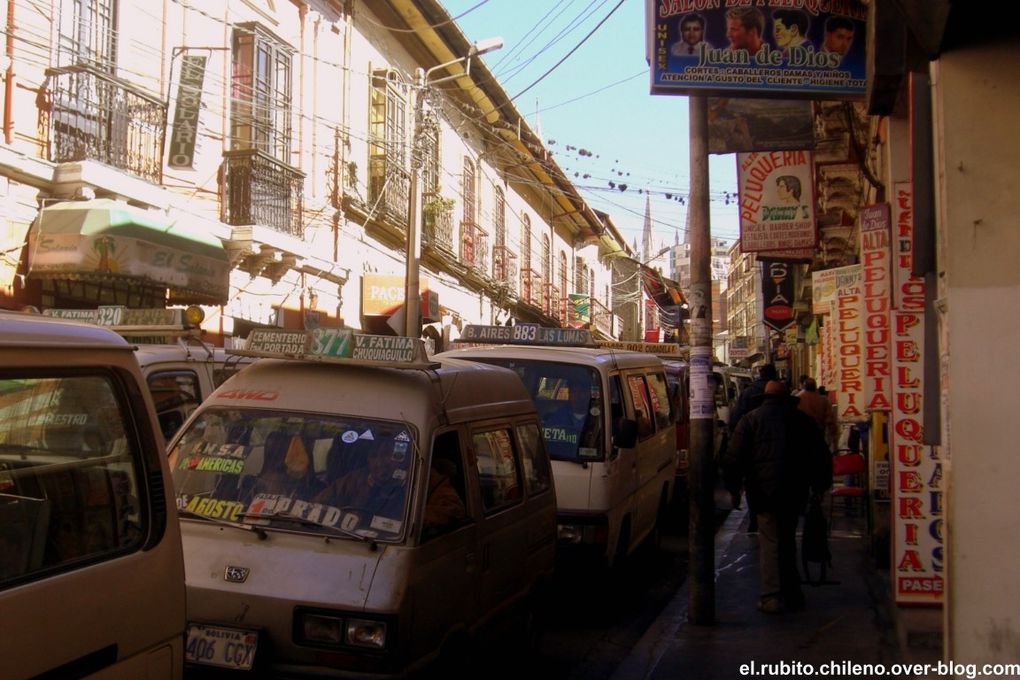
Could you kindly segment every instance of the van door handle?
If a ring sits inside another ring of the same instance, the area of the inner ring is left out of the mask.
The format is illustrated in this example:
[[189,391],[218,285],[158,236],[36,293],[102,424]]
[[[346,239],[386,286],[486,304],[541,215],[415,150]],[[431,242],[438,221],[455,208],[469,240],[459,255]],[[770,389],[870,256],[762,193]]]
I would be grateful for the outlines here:
[[476,566],[476,556],[474,552],[470,552],[465,555],[465,571],[468,573],[474,573]]

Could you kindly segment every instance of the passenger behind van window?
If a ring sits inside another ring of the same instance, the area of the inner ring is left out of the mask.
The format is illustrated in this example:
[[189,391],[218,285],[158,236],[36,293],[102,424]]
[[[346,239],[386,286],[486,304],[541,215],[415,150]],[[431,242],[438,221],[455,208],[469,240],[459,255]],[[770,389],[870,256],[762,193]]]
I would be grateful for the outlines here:
[[405,495],[404,480],[406,476],[406,453],[397,453],[393,440],[380,440],[373,443],[363,464],[333,481],[313,498],[313,502],[364,511],[370,514],[395,518],[402,515]]
[[457,473],[456,465],[452,461],[444,459],[433,459],[429,477],[427,498],[423,521],[423,528],[426,538],[441,533],[443,533],[461,523],[467,516],[466,507],[453,482],[453,478]]
[[309,475],[310,461],[303,443],[299,437],[291,435],[285,431],[273,431],[266,437],[263,448],[263,465],[253,488],[253,494],[281,495],[304,498],[308,491],[310,482]]

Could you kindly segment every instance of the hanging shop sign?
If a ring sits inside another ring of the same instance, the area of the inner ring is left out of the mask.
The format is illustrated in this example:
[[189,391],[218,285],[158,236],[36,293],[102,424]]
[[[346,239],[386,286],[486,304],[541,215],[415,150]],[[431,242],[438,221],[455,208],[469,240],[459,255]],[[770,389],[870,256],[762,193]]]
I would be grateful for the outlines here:
[[837,417],[840,422],[861,422],[867,419],[861,396],[863,386],[861,337],[863,328],[861,314],[862,285],[860,264],[845,268],[836,278],[836,290],[831,317],[837,393]]
[[740,0],[646,0],[646,25],[652,94],[764,97],[777,96],[807,99],[860,99],[865,95],[866,81],[865,47],[867,7],[863,0],[847,0],[825,3],[792,3],[788,0]]
[[890,308],[891,284],[890,213],[888,204],[882,203],[861,208],[858,215],[860,240],[859,247],[861,263],[862,283],[861,310],[863,329],[861,336],[862,348],[862,399],[866,412],[890,411],[892,393]]
[[764,304],[764,311],[763,318],[766,325],[778,331],[782,331],[794,323],[793,299],[795,293],[792,268],[788,263],[780,261],[760,260],[762,264],[762,293]]
[[170,167],[192,169],[201,105],[202,91],[207,57],[184,55],[182,59],[177,95],[177,101],[167,162]]
[[777,152],[737,154],[740,226],[740,244],[742,252],[754,252],[803,249],[814,249],[817,243],[814,194],[812,153],[806,150]]

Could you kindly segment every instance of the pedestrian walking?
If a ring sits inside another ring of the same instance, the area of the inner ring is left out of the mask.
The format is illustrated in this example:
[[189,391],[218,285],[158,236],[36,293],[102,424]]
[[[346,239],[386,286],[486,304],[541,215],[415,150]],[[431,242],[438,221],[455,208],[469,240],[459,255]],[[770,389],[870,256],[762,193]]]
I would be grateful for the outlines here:
[[[752,411],[762,404],[765,388],[768,382],[778,380],[778,374],[774,365],[770,363],[759,367],[758,377],[740,393],[737,402],[731,411],[728,428],[731,437],[743,416]],[[758,529],[757,517],[753,507],[748,509],[750,514],[747,533],[756,533]]]
[[817,383],[813,378],[807,377],[803,383],[803,390],[798,394],[799,400],[798,408],[805,413],[812,417],[822,432],[830,449],[834,448],[838,435],[838,428],[834,410],[829,399],[818,392]]
[[740,491],[745,488],[750,509],[757,515],[761,589],[758,607],[763,612],[773,614],[801,609],[804,605],[797,562],[796,530],[810,493],[820,496],[831,486],[831,454],[814,420],[796,408],[796,399],[789,396],[784,383],[774,380],[766,384],[761,405],[741,419],[733,433],[723,462],[726,488],[730,491],[735,507],[739,507]]

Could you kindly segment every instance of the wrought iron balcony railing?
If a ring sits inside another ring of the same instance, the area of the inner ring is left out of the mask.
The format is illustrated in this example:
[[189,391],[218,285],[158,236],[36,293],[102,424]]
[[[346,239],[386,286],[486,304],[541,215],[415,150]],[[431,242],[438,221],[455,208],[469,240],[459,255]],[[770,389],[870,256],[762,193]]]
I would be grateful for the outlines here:
[[608,337],[613,337],[613,314],[609,308],[594,298],[590,299],[590,310],[592,326],[604,335]]
[[540,273],[533,269],[527,268],[521,270],[521,299],[525,302],[540,308],[544,306],[544,294],[543,280]]
[[498,282],[508,284],[512,290],[517,290],[517,255],[504,245],[493,246],[493,278]]
[[387,156],[371,157],[369,163],[369,180],[368,195],[369,207],[374,209],[373,216],[387,221],[400,228],[402,232],[406,232],[407,216],[410,178],[406,170]]
[[543,310],[548,316],[560,319],[561,302],[560,297],[559,288],[548,282],[545,286],[545,297]]
[[296,169],[258,150],[236,150],[224,152],[222,209],[224,222],[233,225],[263,225],[284,233],[301,238],[304,233],[302,217],[304,175]]
[[488,234],[478,225],[470,221],[461,221],[461,259],[463,264],[470,268],[478,270],[484,273],[488,271],[487,263],[488,241]]
[[46,70],[49,105],[49,160],[58,163],[92,160],[106,164],[157,184],[162,181],[162,153],[166,124],[166,105],[157,95],[151,94],[91,65],[82,64]]
[[423,226],[422,237],[423,245],[452,252],[454,251],[453,242],[453,201],[437,193],[430,192],[423,195],[422,221]]

